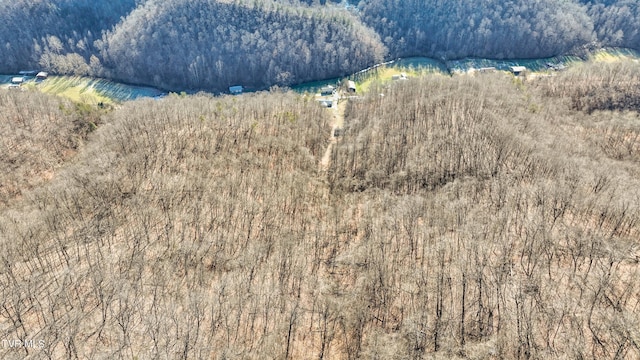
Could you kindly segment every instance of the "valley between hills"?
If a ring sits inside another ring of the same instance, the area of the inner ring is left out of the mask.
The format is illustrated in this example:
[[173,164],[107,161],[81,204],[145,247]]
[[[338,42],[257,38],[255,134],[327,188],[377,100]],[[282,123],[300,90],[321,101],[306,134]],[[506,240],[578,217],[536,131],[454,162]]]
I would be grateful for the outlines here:
[[[105,2],[82,0],[0,0],[0,74],[0,139],[0,359],[640,359],[640,83],[638,3],[628,0],[528,0],[470,2],[370,0],[337,2],[328,0],[121,0]],[[46,79],[14,79],[22,69],[48,72]]]

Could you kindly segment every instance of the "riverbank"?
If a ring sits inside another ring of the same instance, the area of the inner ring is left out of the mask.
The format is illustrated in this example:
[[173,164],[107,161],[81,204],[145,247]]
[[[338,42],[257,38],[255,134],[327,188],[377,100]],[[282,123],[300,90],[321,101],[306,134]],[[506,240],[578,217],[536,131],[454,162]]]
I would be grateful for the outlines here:
[[[324,86],[337,84],[346,79],[353,80],[356,84],[359,92],[366,92],[372,84],[391,81],[394,75],[403,73],[408,77],[417,77],[437,73],[449,76],[474,72],[480,69],[494,69],[498,71],[508,71],[513,66],[523,66],[532,72],[548,72],[566,68],[586,61],[607,62],[630,60],[640,61],[640,52],[631,49],[617,48],[607,48],[594,51],[583,57],[567,55],[538,59],[516,59],[512,60],[496,59],[470,58],[451,60],[440,60],[423,57],[414,57],[398,59],[375,65],[348,76],[314,81],[291,86],[291,90],[300,93],[316,93]],[[166,91],[147,86],[126,84],[106,79],[71,76],[51,76],[46,80],[37,82],[34,77],[26,77],[24,83],[18,88],[25,89],[32,89],[69,98],[73,101],[92,104],[107,103],[119,103],[140,98],[158,98],[167,95]],[[11,83],[12,75],[0,75],[0,86],[7,88]]]

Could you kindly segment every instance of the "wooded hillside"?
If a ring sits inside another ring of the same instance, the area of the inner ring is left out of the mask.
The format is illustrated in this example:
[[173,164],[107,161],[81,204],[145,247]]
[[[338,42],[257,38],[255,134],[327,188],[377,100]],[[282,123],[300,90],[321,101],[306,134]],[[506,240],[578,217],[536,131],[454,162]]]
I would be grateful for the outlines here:
[[588,5],[588,12],[593,20],[598,40],[602,43],[611,46],[622,46],[636,49],[640,48],[640,29],[637,25],[640,21],[640,5],[637,1],[631,0],[594,0],[588,1],[582,0]]
[[44,69],[53,73],[86,75],[96,73],[100,70],[99,52],[94,43],[101,38],[103,31],[111,28],[136,7],[139,1],[127,0],[94,1],[90,0],[0,0],[0,42],[3,48],[0,52],[0,73],[11,74],[23,70]]
[[[640,282],[640,149],[639,104],[640,66],[630,63],[581,65],[553,77],[523,80],[504,73],[451,77],[434,75],[373,88],[367,97],[347,103],[343,136],[335,145],[327,171],[318,166],[328,144],[332,113],[299,94],[277,92],[218,98],[202,95],[130,102],[106,114],[75,107],[38,93],[0,93],[0,108],[16,129],[2,138],[3,153],[12,153],[0,170],[2,184],[14,184],[20,191],[2,192],[0,219],[0,339],[44,340],[44,347],[0,347],[2,359],[46,358],[321,359],[445,359],[640,358]],[[42,150],[24,151],[18,145],[37,141],[24,132],[40,130]],[[16,178],[10,174],[22,160],[36,157],[57,165],[26,162]],[[23,185],[24,174],[39,174],[49,170],[50,175]]]
[[285,86],[352,73],[382,60],[403,56],[424,56],[446,59],[467,57],[508,58],[545,57],[570,53],[583,54],[587,50],[610,46],[640,49],[640,7],[635,0],[581,0],[553,1],[549,0],[471,1],[362,0],[347,2],[308,0],[207,1],[203,0],[121,0],[96,3],[84,0],[0,0],[0,73],[14,73],[20,70],[40,69],[59,74],[94,75],[173,90],[198,90],[223,91],[230,85],[239,84],[265,90],[274,85]]
[[480,2],[464,1],[436,1],[365,0],[360,3],[363,21],[378,32],[394,56],[426,56],[440,58],[484,57],[493,58],[531,58],[548,57],[588,48],[603,46],[623,46],[636,49],[640,48],[638,23],[640,16],[638,3],[632,0],[594,1],[509,0],[489,0]]
[[441,58],[459,58],[469,56],[496,58],[522,58],[545,57],[561,54],[588,43],[592,40],[593,24],[582,7],[571,1],[539,0],[535,1],[525,0],[508,1],[498,0],[483,1],[479,4],[471,1],[431,1],[369,0],[363,4],[364,21],[376,29],[392,52],[398,56],[417,55]]
[[117,79],[154,85],[169,89],[179,88],[224,91],[231,85],[239,84],[259,88],[267,88],[272,84],[289,85],[323,78],[347,75],[382,60],[386,52],[375,33],[362,25],[348,13],[330,12],[265,3],[256,5],[198,0],[152,1],[134,11],[105,38],[103,55],[108,74]]

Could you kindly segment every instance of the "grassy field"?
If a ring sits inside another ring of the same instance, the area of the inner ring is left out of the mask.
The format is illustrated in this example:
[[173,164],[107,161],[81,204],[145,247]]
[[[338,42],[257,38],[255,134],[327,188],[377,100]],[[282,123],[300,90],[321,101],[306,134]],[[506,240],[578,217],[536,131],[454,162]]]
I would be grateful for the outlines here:
[[[107,104],[119,103],[130,100],[134,100],[141,97],[156,97],[165,94],[162,91],[149,87],[130,85],[115,82],[104,79],[99,79],[87,77],[67,76],[51,76],[45,80],[40,82],[28,78],[23,85],[24,89],[38,90],[42,92],[61,96],[76,102],[91,104],[95,105],[100,103]],[[0,75],[0,83],[8,86],[13,76],[9,75]]]
[[591,60],[598,62],[614,62],[622,60],[630,60],[628,59],[636,60],[640,58],[640,53],[636,51],[629,49],[602,49],[593,53],[590,57]]
[[102,94],[94,88],[91,84],[94,81],[89,78],[75,77],[67,77],[55,76],[41,82],[30,82],[28,86],[39,90],[43,92],[62,96],[70,99],[75,102],[94,104],[103,103],[111,103],[116,99],[112,99]]

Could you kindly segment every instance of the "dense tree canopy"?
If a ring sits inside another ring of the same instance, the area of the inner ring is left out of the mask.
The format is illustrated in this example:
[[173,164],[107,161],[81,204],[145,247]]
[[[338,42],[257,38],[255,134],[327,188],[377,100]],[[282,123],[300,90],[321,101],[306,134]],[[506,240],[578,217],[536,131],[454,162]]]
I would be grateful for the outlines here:
[[[100,38],[103,30],[111,28],[119,22],[121,18],[135,8],[139,0],[118,0],[102,1],[80,0],[0,0],[0,43],[2,47],[0,54],[0,71],[8,73],[26,69],[42,68],[59,73],[90,73],[91,55],[96,55],[94,41]],[[96,58],[93,65],[97,65]]]
[[563,53],[592,40],[592,23],[583,8],[573,2],[549,0],[518,0],[512,1],[494,0],[472,1],[370,0],[362,4],[363,16],[365,23],[375,28],[395,55],[401,56],[412,55],[421,55],[451,58],[473,56],[500,58],[546,57]]
[[376,34],[362,25],[347,13],[337,12],[322,12],[307,8],[296,9],[289,6],[271,4],[253,5],[200,0],[182,1],[151,1],[136,10],[110,33],[105,35],[103,55],[108,72],[112,77],[169,88],[181,88],[222,90],[236,83],[261,88],[274,84],[287,85],[315,79],[340,76],[356,71],[383,59],[385,51]]
[[384,58],[415,55],[449,59],[466,57],[509,58],[532,58],[582,52],[586,49],[611,46],[640,49],[640,7],[636,0],[484,0],[480,1],[406,0],[361,0],[357,1],[311,0],[163,0],[123,0],[111,1],[67,0],[0,0],[0,73],[13,73],[19,70],[37,68],[60,74],[89,74],[176,90],[189,89],[224,90],[228,85],[239,84],[260,88],[334,77],[365,68]]
[[638,1],[632,0],[596,0],[594,1],[589,1],[589,14],[593,20],[598,39],[603,44],[611,46],[619,46],[640,49],[640,29],[638,25],[640,22],[640,6]]

